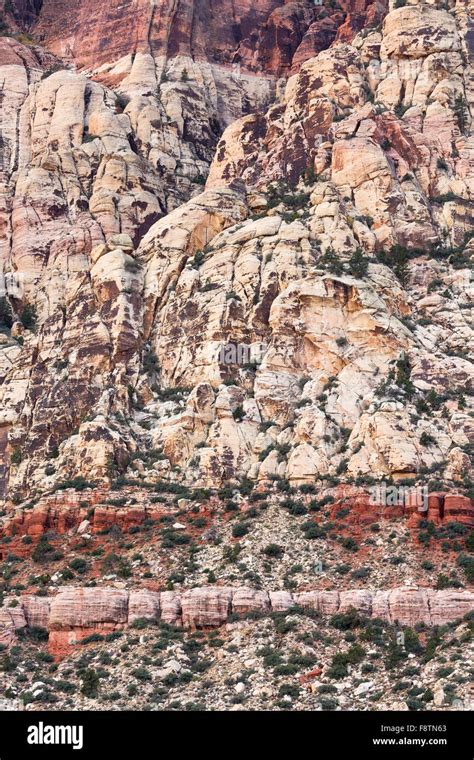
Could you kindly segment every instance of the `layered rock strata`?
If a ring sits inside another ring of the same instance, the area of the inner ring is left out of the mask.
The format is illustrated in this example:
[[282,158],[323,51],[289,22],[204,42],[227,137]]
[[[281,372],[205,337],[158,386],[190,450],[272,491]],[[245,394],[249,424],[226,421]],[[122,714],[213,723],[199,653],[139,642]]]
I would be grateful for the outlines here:
[[8,601],[0,610],[0,637],[3,644],[10,645],[15,637],[15,631],[27,627],[43,627],[49,631],[49,648],[57,655],[64,655],[76,644],[95,633],[105,633],[120,629],[142,618],[190,628],[214,628],[225,624],[231,614],[286,612],[295,606],[305,607],[323,615],[332,615],[353,609],[368,617],[379,618],[393,624],[411,626],[422,623],[428,626],[441,625],[457,620],[471,612],[474,606],[474,593],[467,590],[449,590],[439,591],[422,588],[400,588],[385,590],[308,591],[292,594],[286,591],[271,592],[259,591],[249,588],[229,588],[216,586],[191,589],[180,594],[172,591],[156,592],[145,590],[130,590],[104,587],[90,588],[66,588],[50,598],[27,596],[20,598],[17,606]]

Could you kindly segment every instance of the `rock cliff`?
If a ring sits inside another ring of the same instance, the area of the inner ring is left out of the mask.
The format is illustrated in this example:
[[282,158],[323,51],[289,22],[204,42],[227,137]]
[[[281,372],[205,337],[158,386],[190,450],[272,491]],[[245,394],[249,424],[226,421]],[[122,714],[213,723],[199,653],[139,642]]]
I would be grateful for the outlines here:
[[40,597],[25,597],[19,606],[1,608],[0,627],[0,641],[8,645],[14,642],[16,632],[28,627],[45,627],[49,633],[49,650],[58,656],[63,656],[93,634],[116,630],[144,619],[195,629],[221,627],[234,615],[282,613],[299,606],[324,615],[334,615],[354,611],[401,626],[413,626],[420,623],[430,626],[441,625],[461,619],[471,611],[474,605],[474,594],[468,591],[439,591],[404,588],[372,592],[367,590],[329,591],[308,591],[298,594],[286,592],[264,592],[246,588],[205,587],[192,589],[180,595],[173,592],[131,591],[109,588],[70,588],[59,592],[50,600]]
[[[180,631],[231,626],[245,615],[252,638],[262,615],[291,635],[295,608],[307,610],[291,646],[327,635],[308,628],[312,613],[326,619],[357,614],[380,645],[371,625],[435,628],[419,668],[424,668],[449,626],[457,624],[462,643],[469,637],[473,574],[472,267],[474,250],[473,31],[469,0],[264,0],[214,3],[209,0],[127,0],[121,3],[0,0],[0,563],[0,644],[46,646],[68,661],[81,638],[107,643],[153,619],[173,639]],[[323,662],[317,671],[342,674],[347,664]],[[182,665],[161,675],[178,684]],[[387,639],[388,669],[399,664]],[[297,663],[276,663],[295,676]],[[420,683],[435,684],[428,666]],[[257,634],[246,659],[257,657]]]

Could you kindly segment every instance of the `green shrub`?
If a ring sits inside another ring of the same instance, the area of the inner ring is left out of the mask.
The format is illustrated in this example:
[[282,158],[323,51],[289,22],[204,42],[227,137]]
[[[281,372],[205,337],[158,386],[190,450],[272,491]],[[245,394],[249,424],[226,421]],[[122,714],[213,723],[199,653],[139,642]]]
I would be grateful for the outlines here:
[[63,65],[58,63],[53,65],[43,72],[41,79],[43,80],[47,78],[53,74],[59,71],[64,70],[64,66]]
[[12,453],[10,458],[11,464],[15,465],[19,465],[22,461],[23,460],[23,456],[22,452],[20,448],[15,448]]
[[430,434],[425,431],[423,431],[421,435],[419,440],[421,445],[424,446],[430,446],[436,444],[436,441],[434,437]]
[[347,612],[337,613],[330,619],[330,624],[334,627],[340,630],[348,630],[360,627],[363,623],[361,615],[355,608],[351,607]]
[[349,261],[349,270],[351,274],[355,277],[360,279],[364,278],[367,274],[368,270],[368,260],[361,249],[357,248],[355,252],[352,255]]
[[42,535],[39,540],[36,546],[31,555],[34,562],[41,563],[50,561],[54,561],[54,558],[57,557],[57,553],[54,547],[50,544],[46,535]]
[[48,630],[42,627],[38,626],[32,626],[27,629],[27,634],[29,638],[33,641],[38,642],[43,642],[48,640],[49,635]]
[[131,675],[135,677],[138,681],[146,682],[151,681],[151,674],[145,667],[139,667],[131,671]]
[[278,692],[280,697],[286,696],[290,696],[292,698],[297,698],[300,693],[300,687],[295,684],[290,683],[286,683],[281,685]]
[[104,640],[104,636],[102,634],[98,633],[93,633],[89,635],[80,640],[80,644],[85,645],[89,644],[90,643],[96,643],[100,642]]
[[82,681],[81,692],[85,697],[93,698],[97,696],[99,691],[99,684],[100,680],[97,671],[91,668],[87,668],[82,675]]
[[36,306],[27,303],[24,306],[21,313],[20,319],[23,325],[26,329],[34,330],[36,326],[37,320],[37,311]]
[[278,559],[282,557],[284,553],[284,549],[279,544],[271,543],[266,546],[263,550],[263,552],[266,556]]
[[233,526],[232,531],[232,536],[235,538],[241,537],[245,535],[249,532],[249,529],[247,524],[243,522],[241,522]]
[[0,297],[0,332],[3,329],[9,330],[12,326],[13,322],[13,315],[11,307],[9,301],[4,297]]
[[359,546],[353,538],[349,537],[342,540],[342,546],[347,550],[355,553],[359,551]]
[[82,558],[75,558],[69,563],[69,567],[73,570],[74,570],[80,574],[83,574],[86,570],[88,566],[86,561]]
[[317,260],[317,266],[337,276],[343,275],[343,266],[341,261],[333,249],[328,248],[324,254]]

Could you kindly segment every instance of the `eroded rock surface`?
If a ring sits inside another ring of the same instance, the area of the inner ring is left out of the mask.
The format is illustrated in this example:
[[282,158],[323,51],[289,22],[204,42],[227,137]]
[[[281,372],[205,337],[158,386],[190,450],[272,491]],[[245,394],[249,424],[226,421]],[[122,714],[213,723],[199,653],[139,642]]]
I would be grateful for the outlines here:
[[[386,591],[353,590],[337,592],[329,591],[309,591],[294,595],[283,591],[266,593],[243,588],[235,589],[215,586],[191,589],[179,597],[168,592],[129,591],[110,588],[70,588],[60,591],[51,599],[48,618],[32,617],[32,605],[39,603],[33,599],[28,599],[17,607],[3,606],[0,610],[0,633],[3,643],[10,645],[14,640],[16,630],[29,626],[38,626],[41,622],[49,631],[49,646],[52,651],[62,655],[93,632],[105,632],[131,624],[140,619],[159,620],[161,603],[162,620],[173,625],[180,624],[187,628],[214,628],[225,624],[231,614],[286,612],[296,605],[308,607],[324,616],[355,610],[366,616],[378,618],[405,626],[413,626],[421,622],[429,626],[442,625],[462,618],[473,609],[474,595],[469,591],[439,591],[403,588]],[[176,610],[170,615],[171,606]]]

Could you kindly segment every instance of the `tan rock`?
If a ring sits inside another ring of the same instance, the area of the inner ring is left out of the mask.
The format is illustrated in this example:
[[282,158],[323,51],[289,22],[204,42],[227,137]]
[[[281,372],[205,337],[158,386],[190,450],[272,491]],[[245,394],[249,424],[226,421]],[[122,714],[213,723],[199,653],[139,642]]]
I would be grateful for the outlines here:
[[161,620],[165,623],[178,626],[182,624],[181,614],[182,616],[181,600],[180,596],[176,593],[172,591],[164,591],[160,593],[160,602]]
[[270,602],[271,608],[273,612],[284,612],[291,608],[294,604],[294,600],[292,595],[288,592],[284,591],[269,591]]
[[214,627],[223,624],[227,619],[231,611],[231,604],[234,590],[216,587],[205,587],[192,589],[184,593],[181,598],[183,626],[195,628],[201,628]]
[[144,590],[135,591],[131,590],[129,595],[128,612],[128,625],[139,619],[158,620],[160,613],[160,593]]
[[232,612],[239,614],[245,614],[249,612],[258,611],[264,612],[270,610],[270,600],[268,592],[241,587],[234,590],[232,601]]
[[128,615],[128,591],[110,588],[85,588],[68,588],[61,591],[51,600],[49,626],[51,630],[58,630],[70,628],[83,628],[92,627],[98,624],[111,623],[115,624],[126,623]]

